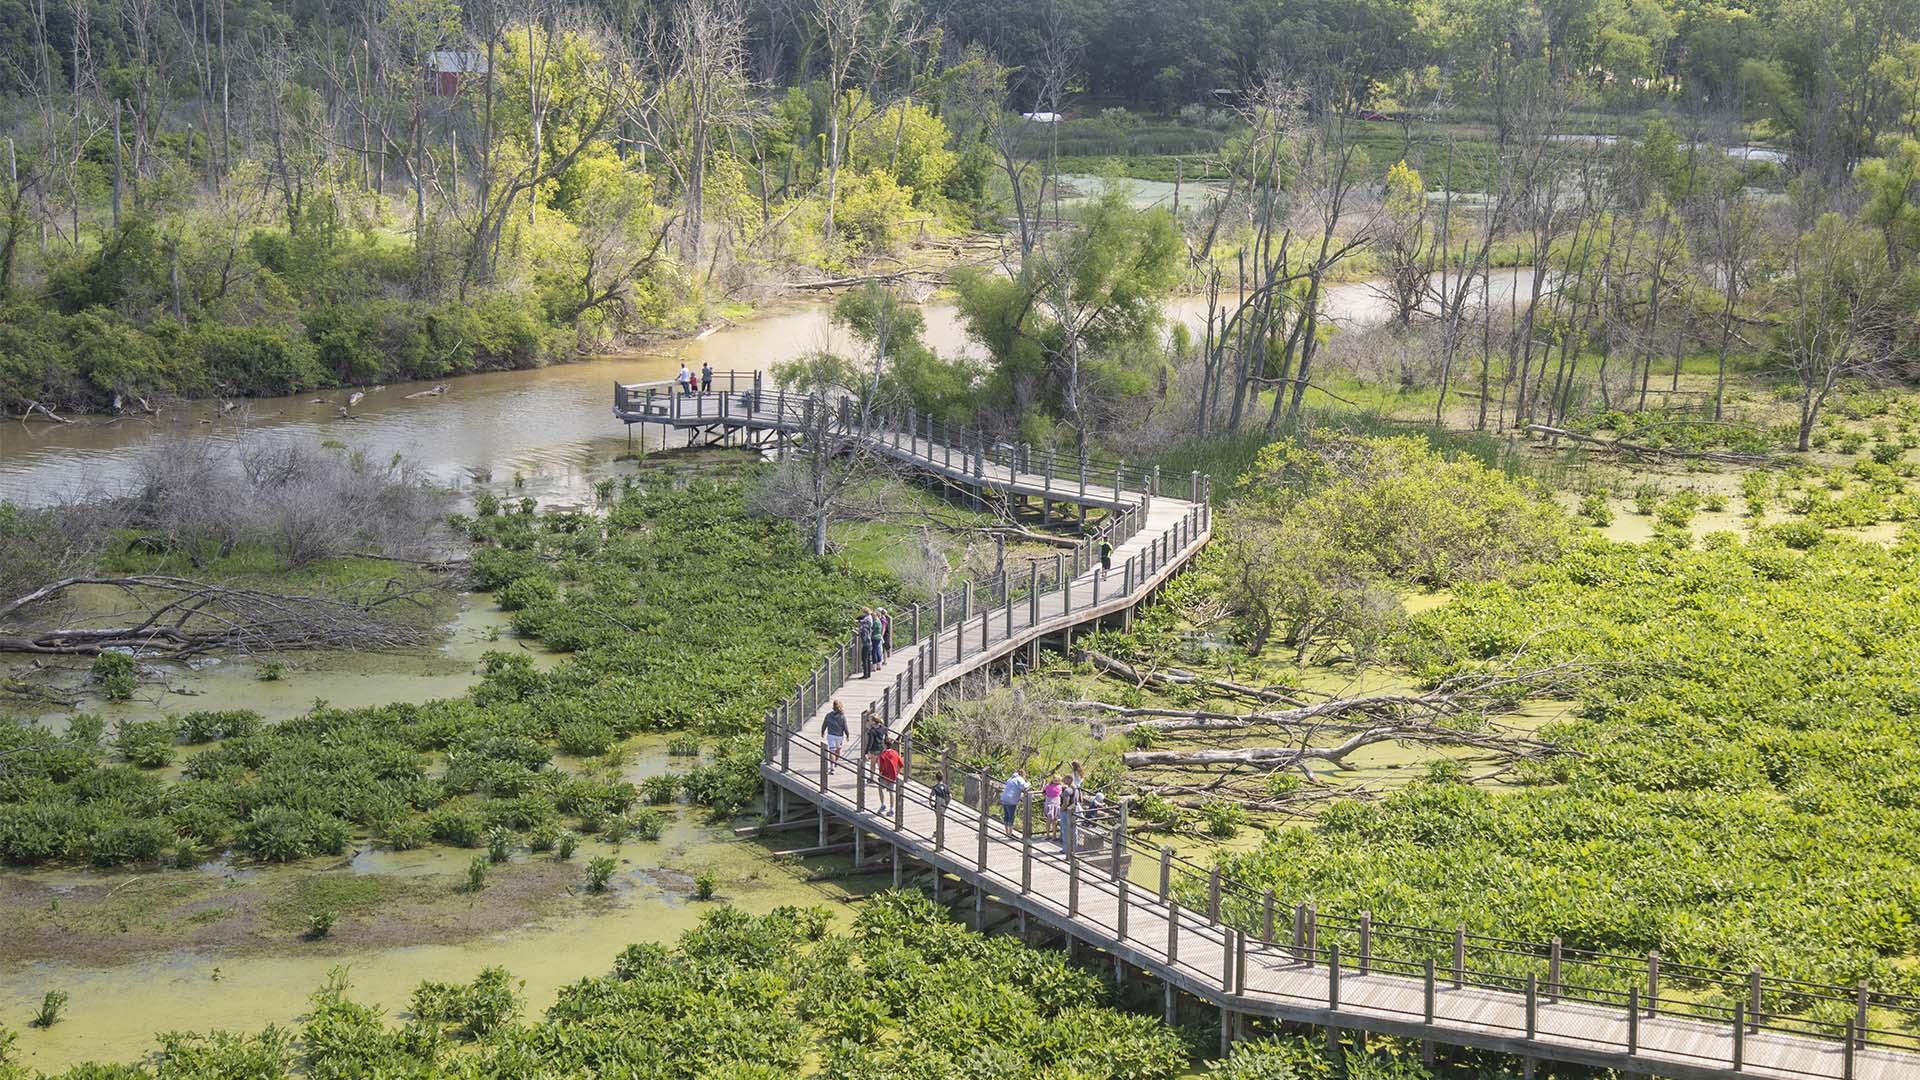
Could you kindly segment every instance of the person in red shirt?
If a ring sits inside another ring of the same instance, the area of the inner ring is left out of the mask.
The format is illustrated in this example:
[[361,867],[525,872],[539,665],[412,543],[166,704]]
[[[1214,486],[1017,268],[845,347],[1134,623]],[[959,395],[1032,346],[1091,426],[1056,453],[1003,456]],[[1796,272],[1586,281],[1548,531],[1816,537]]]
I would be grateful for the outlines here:
[[894,740],[889,738],[884,749],[878,756],[878,770],[880,778],[878,812],[882,815],[889,814],[889,794],[896,791],[903,767],[903,760]]

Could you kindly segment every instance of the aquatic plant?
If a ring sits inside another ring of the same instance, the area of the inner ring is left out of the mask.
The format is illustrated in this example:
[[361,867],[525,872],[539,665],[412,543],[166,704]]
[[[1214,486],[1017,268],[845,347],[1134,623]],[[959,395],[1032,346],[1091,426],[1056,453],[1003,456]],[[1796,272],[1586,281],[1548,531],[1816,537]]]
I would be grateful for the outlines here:
[[309,940],[319,940],[329,937],[337,921],[337,912],[329,909],[314,913],[309,918],[304,936]]
[[484,855],[477,855],[469,862],[464,887],[467,892],[472,893],[481,891],[485,886],[489,871],[492,865],[489,859]]
[[693,898],[702,901],[709,900],[714,897],[717,887],[717,877],[710,871],[702,870],[695,875],[693,887]]
[[61,1016],[70,1000],[67,992],[59,990],[50,990],[45,992],[37,1012],[30,1022],[30,1026],[41,1029],[49,1029],[61,1020]]
[[587,865],[585,875],[585,884],[587,891],[595,893],[605,892],[608,887],[610,880],[616,868],[615,860],[610,857],[602,856],[591,859]]

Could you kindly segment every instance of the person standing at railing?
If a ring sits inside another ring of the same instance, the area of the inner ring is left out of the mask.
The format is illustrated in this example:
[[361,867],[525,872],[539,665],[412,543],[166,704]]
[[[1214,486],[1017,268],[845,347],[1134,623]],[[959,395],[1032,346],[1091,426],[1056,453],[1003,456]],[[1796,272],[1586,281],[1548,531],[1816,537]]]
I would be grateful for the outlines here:
[[999,800],[1004,829],[1008,836],[1012,836],[1015,817],[1021,803],[1031,789],[1020,768],[1016,768],[1003,784],[1000,793]]
[[931,797],[935,803],[943,806],[951,801],[951,791],[947,776],[944,772],[939,774],[930,790]]
[[856,625],[855,644],[862,663],[863,678],[872,678],[873,658],[872,638],[876,631],[876,619],[872,609],[864,609]]
[[1047,831],[1052,832],[1058,828],[1061,810],[1062,784],[1058,774],[1050,774],[1042,790],[1043,798],[1043,817]]
[[884,661],[885,635],[885,622],[880,611],[875,610],[869,626],[869,637],[865,644],[868,652],[868,664],[872,667],[879,667]]
[[675,379],[678,390],[683,394],[690,392],[691,381],[694,376],[683,362]]
[[714,373],[710,362],[703,363],[701,374],[701,386],[708,392],[712,392],[714,388]]
[[886,739],[885,747],[878,756],[879,788],[879,802],[878,813],[883,816],[889,814],[889,796],[897,791],[901,775],[903,760],[894,740],[890,737]]
[[887,655],[891,649],[891,618],[887,610],[883,607],[878,609],[877,614],[880,623],[879,650],[876,664],[884,664]]
[[1112,570],[1112,553],[1113,549],[1109,533],[1103,533],[1100,537],[1098,548],[1103,576]]
[[849,732],[847,717],[840,702],[836,698],[831,704],[822,726],[823,740],[829,759],[829,773],[838,766],[841,750]]

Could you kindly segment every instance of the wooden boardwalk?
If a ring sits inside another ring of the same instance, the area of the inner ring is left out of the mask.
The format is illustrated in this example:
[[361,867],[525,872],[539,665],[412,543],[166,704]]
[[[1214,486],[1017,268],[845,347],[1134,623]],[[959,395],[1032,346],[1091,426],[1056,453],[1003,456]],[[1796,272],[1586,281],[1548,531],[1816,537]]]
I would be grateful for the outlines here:
[[[1118,463],[1075,461],[1069,472],[1021,447],[992,447],[965,432],[940,431],[913,415],[884,423],[840,415],[836,431],[869,451],[973,488],[1095,513],[1113,544],[1111,571],[1097,568],[1092,539],[1025,576],[1005,574],[894,618],[894,648],[867,678],[849,640],[767,717],[763,775],[782,819],[795,800],[814,806],[824,845],[830,822],[852,827],[857,855],[871,836],[891,855],[897,880],[907,859],[967,882],[980,905],[986,897],[1112,956],[1118,970],[1130,968],[1164,980],[1170,1016],[1177,992],[1219,1007],[1224,1044],[1242,1016],[1262,1016],[1676,1078],[1920,1080],[1920,1002],[1736,973],[1632,960],[1435,930],[1332,918],[1295,904],[1289,926],[1276,926],[1276,901],[1159,850],[1144,849],[1127,833],[1125,805],[1078,829],[1071,858],[1057,837],[1037,832],[1031,798],[1010,830],[997,821],[996,779],[952,777],[953,803],[936,803],[925,780],[935,770],[913,759],[910,722],[943,685],[1103,621],[1123,622],[1206,544],[1212,523],[1203,480],[1188,476],[1183,499],[1160,493],[1161,478]],[[732,390],[674,400],[617,387],[615,413],[628,423],[658,424],[715,439],[733,435],[777,441],[819,427],[826,404],[771,393],[734,375]],[[856,765],[853,745],[835,768],[819,745],[821,721],[833,700],[842,702],[857,740],[862,717],[883,720],[907,736],[908,777],[896,805],[880,815],[877,782]],[[1814,1011],[1851,1013],[1845,1022],[1804,1019]],[[1624,971],[1641,980],[1618,990]]]

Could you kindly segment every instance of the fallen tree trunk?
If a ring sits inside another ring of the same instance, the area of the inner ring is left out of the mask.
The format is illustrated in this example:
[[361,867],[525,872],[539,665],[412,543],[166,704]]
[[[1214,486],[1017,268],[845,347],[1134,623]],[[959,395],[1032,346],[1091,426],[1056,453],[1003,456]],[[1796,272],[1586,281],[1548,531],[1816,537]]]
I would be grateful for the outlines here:
[[118,590],[140,608],[140,615],[119,625],[86,627],[56,626],[0,634],[0,651],[44,655],[97,655],[110,649],[176,660],[219,650],[250,652],[298,648],[380,649],[416,646],[429,639],[427,628],[381,616],[380,609],[396,602],[419,604],[423,589],[390,590],[370,600],[356,602],[316,596],[286,595],[167,576],[140,575],[119,577],[69,577],[41,586],[0,607],[0,623],[54,603],[76,588],[100,587]]
[[1126,662],[1091,649],[1079,651],[1076,658],[1084,660],[1102,672],[1129,680],[1139,687],[1180,685],[1205,687],[1225,694],[1263,701],[1271,701],[1297,706],[1305,706],[1304,697],[1315,693],[1301,688],[1287,687],[1278,688],[1258,687],[1201,675],[1177,668],[1153,669],[1143,672]]
[[1777,467],[1786,464],[1773,455],[1706,450],[1688,450],[1651,446],[1619,439],[1606,439],[1557,427],[1530,423],[1525,429],[1530,433],[1571,441],[1641,460],[1660,461],[1681,461],[1694,460],[1737,465]]

